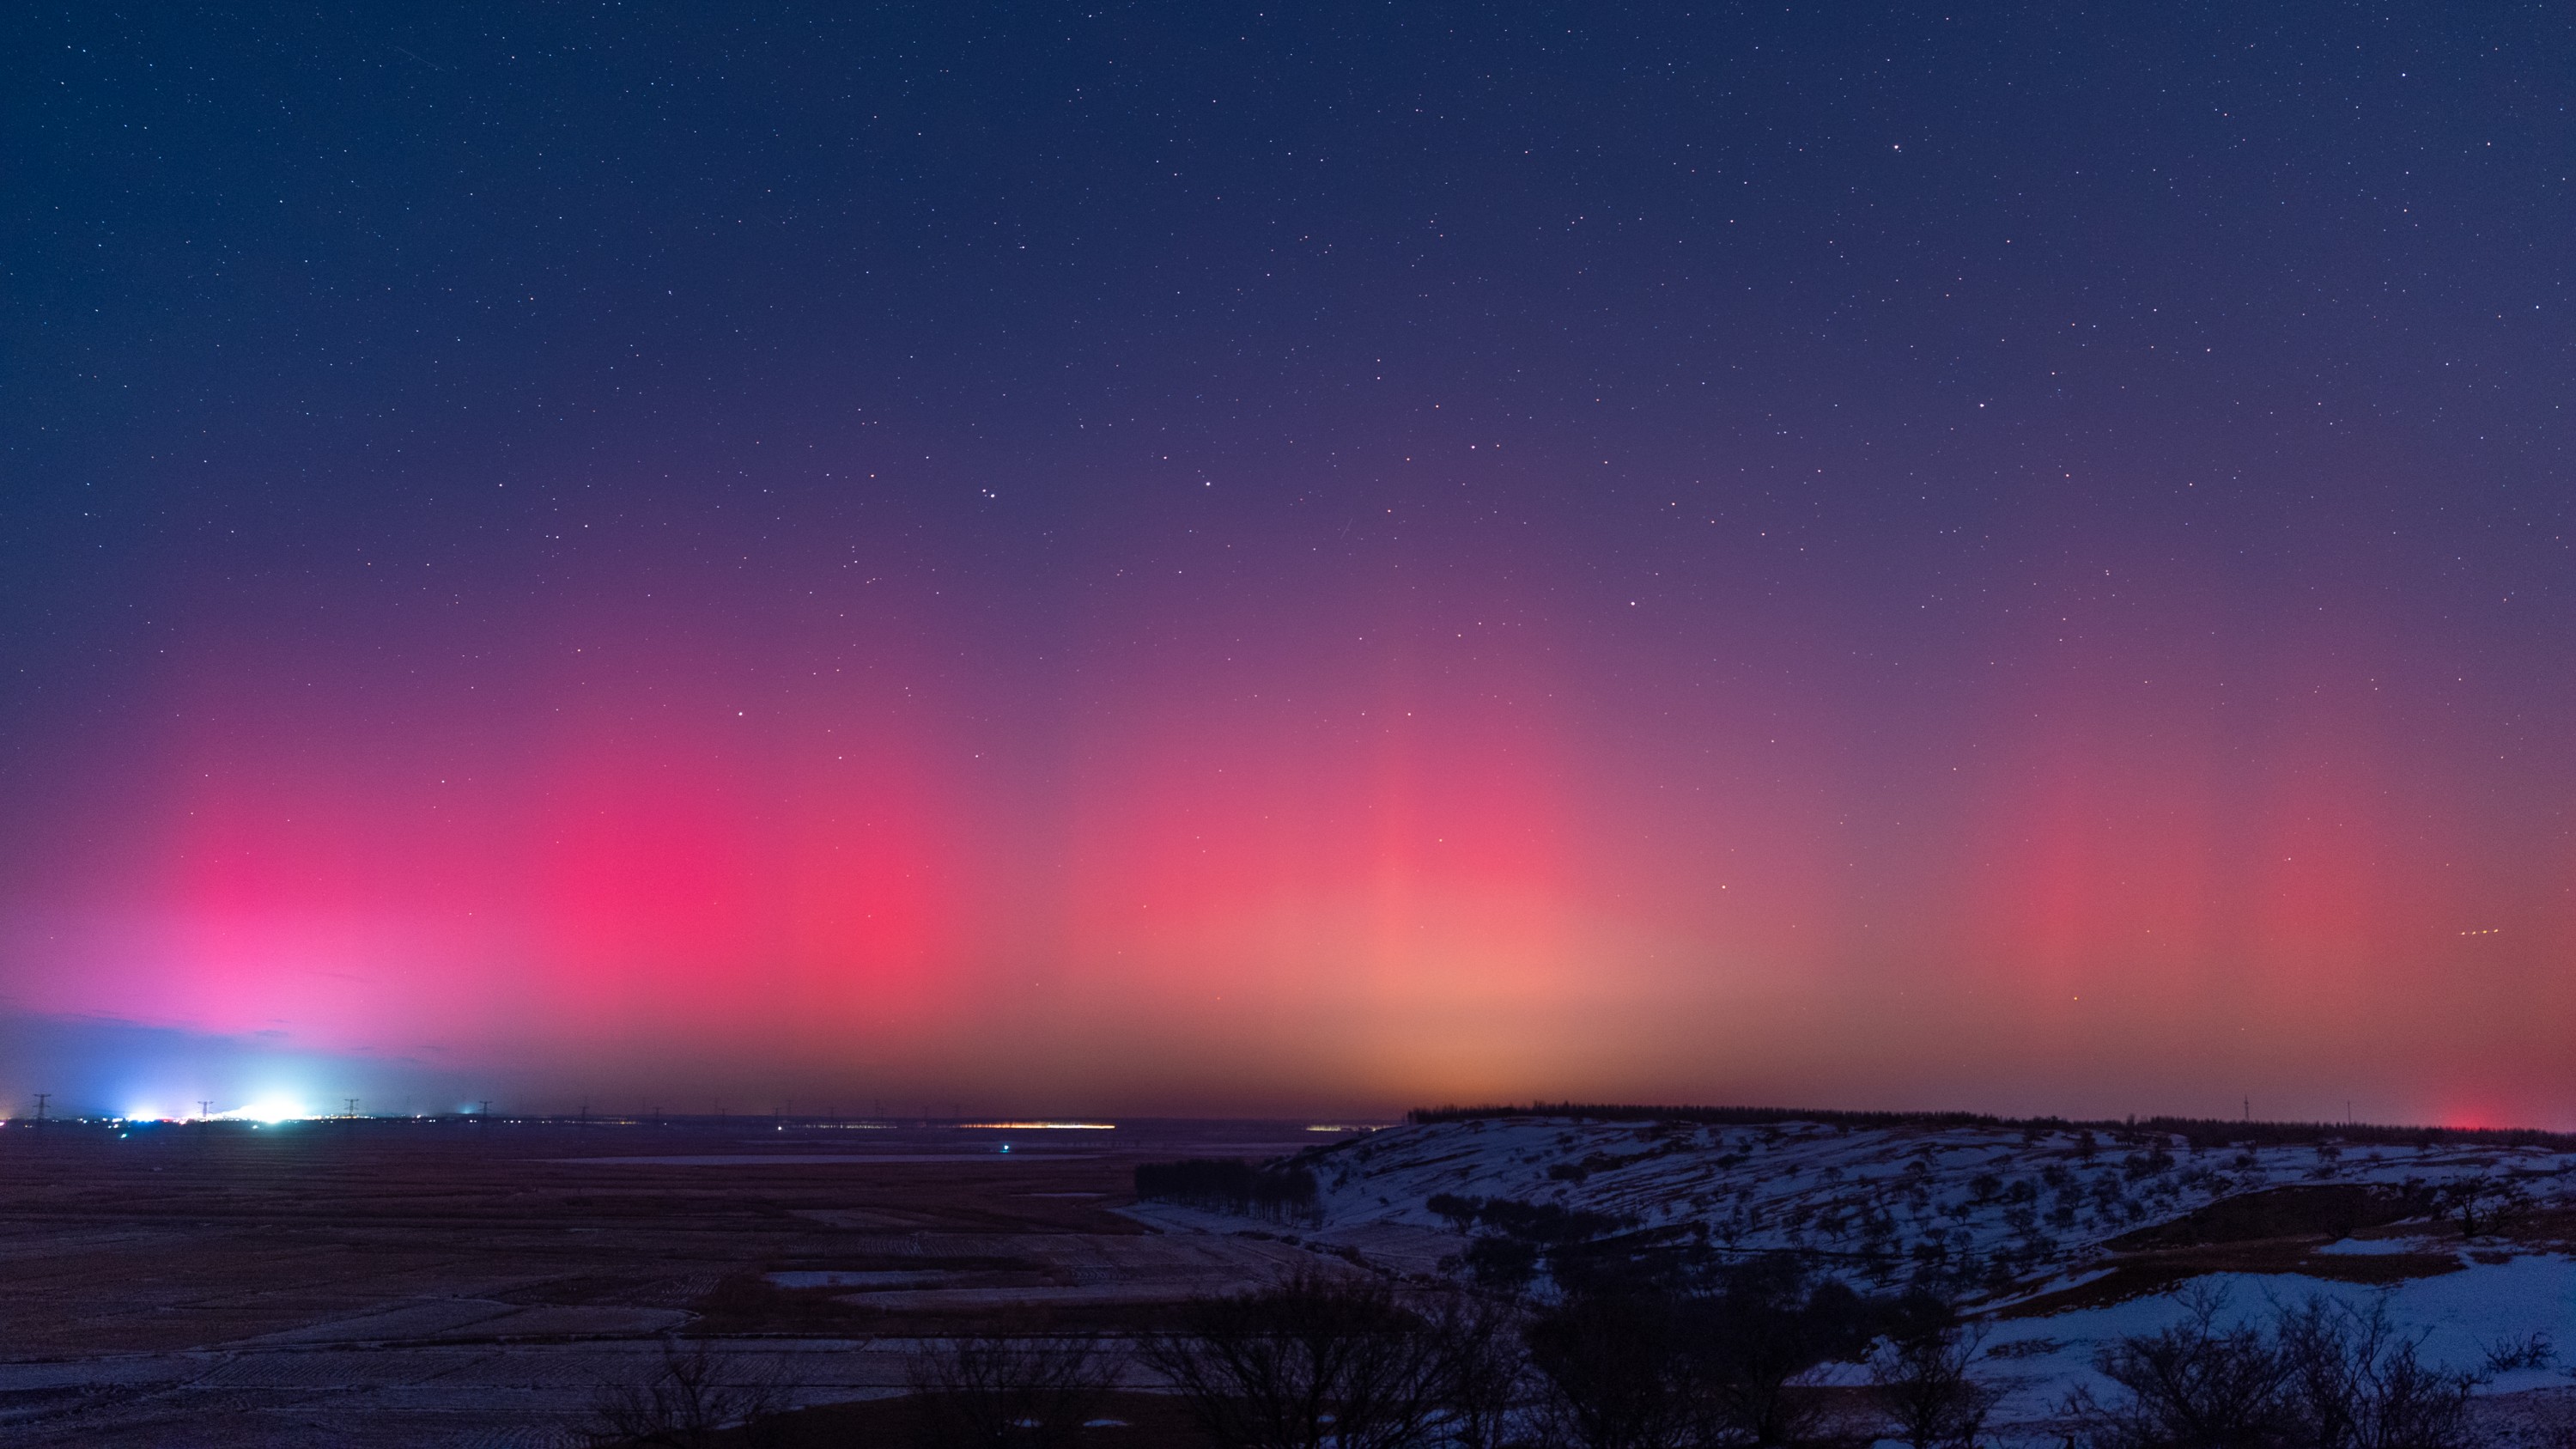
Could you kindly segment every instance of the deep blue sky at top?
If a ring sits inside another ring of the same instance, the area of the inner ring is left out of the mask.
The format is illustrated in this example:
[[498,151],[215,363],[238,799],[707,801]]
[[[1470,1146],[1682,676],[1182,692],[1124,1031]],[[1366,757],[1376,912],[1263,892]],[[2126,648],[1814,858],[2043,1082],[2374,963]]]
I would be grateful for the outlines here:
[[[757,433],[882,427],[908,495],[935,513],[977,509],[977,484],[1041,461],[1071,476],[1171,454],[1168,482],[1230,469],[1358,423],[1392,438],[1484,437],[1570,460],[1608,449],[1610,473],[1557,483],[1598,499],[1604,569],[1657,528],[1633,475],[1755,455],[1784,469],[1754,487],[1710,478],[1728,502],[1911,550],[2029,504],[2028,481],[2068,455],[2139,462],[2117,505],[2166,522],[2185,477],[2255,445],[2332,447],[2336,429],[2395,437],[2457,461],[2447,486],[2357,503],[2467,532],[2545,510],[2562,427],[2570,35],[2551,7],[2077,7],[1017,6],[506,6],[406,13],[269,7],[31,10],[12,24],[6,216],[10,645],[54,666],[143,646],[124,607],[159,565],[244,548],[247,567],[405,532],[426,541],[541,530],[555,499],[412,499],[428,469],[610,454],[648,441],[738,460]],[[1341,449],[1340,481],[1362,501],[1407,490],[1381,449]],[[1868,442],[1903,461],[1813,487],[1789,465]],[[2207,519],[2261,565],[2274,498]],[[1079,483],[1012,499],[1020,527],[1042,531],[1083,500]],[[143,463],[194,447],[195,473]],[[2296,469],[2253,490],[2319,487]]]

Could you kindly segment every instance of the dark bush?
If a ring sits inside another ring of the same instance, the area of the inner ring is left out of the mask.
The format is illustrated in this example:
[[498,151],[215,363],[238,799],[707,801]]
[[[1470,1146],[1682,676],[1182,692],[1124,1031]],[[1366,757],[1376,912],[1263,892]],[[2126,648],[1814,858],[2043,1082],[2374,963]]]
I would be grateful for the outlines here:
[[1463,1254],[1465,1265],[1478,1284],[1490,1288],[1516,1292],[1526,1287],[1535,1276],[1540,1250],[1537,1245],[1501,1237],[1478,1237]]
[[1927,1294],[1908,1294],[1890,1315],[1886,1339],[1869,1358],[1869,1375],[1889,1436],[1918,1449],[1973,1449],[2000,1391],[1972,1372],[1984,1338],[1981,1330],[1962,1325],[1949,1303]]
[[1477,1220],[1520,1241],[1550,1245],[1586,1241],[1623,1227],[1622,1220],[1607,1214],[1585,1210],[1570,1210],[1555,1204],[1534,1204],[1510,1199],[1490,1199],[1476,1204]]
[[2096,1368],[2125,1392],[2126,1398],[2104,1406],[2080,1389],[2068,1407],[2085,1449],[2255,1449],[2287,1443],[2286,1366],[2260,1332],[2249,1328],[2222,1330],[2213,1325],[2214,1306],[2202,1309],[2191,1322],[2150,1335],[2133,1336],[2102,1351]]
[[633,1381],[606,1385],[594,1399],[586,1436],[593,1445],[623,1449],[701,1449],[732,1438],[727,1431],[741,1430],[741,1443],[766,1443],[781,1396],[776,1380],[767,1371],[737,1372],[711,1353],[704,1341],[666,1340],[659,1361]]
[[2465,1239],[2496,1231],[2529,1206],[2522,1186],[2513,1180],[2480,1174],[2451,1181],[2434,1189],[2434,1195],[2442,1210],[2458,1225]]
[[1520,1312],[1514,1305],[1477,1294],[1449,1295],[1424,1314],[1439,1353],[1440,1444],[1446,1449],[1501,1449],[1523,1442],[1516,1431],[1523,1426],[1530,1387]]
[[2546,1332],[2536,1332],[2520,1338],[2506,1338],[2484,1346],[2484,1364],[2487,1374],[2497,1374],[2548,1367],[2557,1357],[2553,1341]]
[[1481,1286],[1517,1292],[1535,1278],[1543,1253],[1591,1242],[1626,1225],[1624,1221],[1606,1214],[1508,1199],[1482,1199],[1440,1193],[1427,1199],[1426,1206],[1462,1230],[1480,1225],[1493,1231],[1478,1237],[1463,1254],[1463,1262]]
[[2304,1306],[2284,1313],[2275,1331],[2275,1347],[2287,1368],[2294,1431],[2301,1449],[2466,1449],[2472,1442],[2467,1416],[2469,1397],[2479,1380],[2477,1375],[2427,1367],[2418,1358],[2420,1339],[2403,1336],[2388,1323],[2383,1306],[2375,1304],[2365,1312],[2311,1298]]
[[1449,1222],[1456,1231],[1467,1231],[1477,1220],[1482,1204],[1481,1200],[1444,1193],[1429,1196],[1425,1204],[1429,1211]]
[[1530,1360],[1546,1384],[1545,1414],[1551,1441],[1577,1449],[1686,1449],[1709,1442],[1713,1412],[1701,1362],[1678,1300],[1660,1295],[1646,1298],[1582,1297],[1560,1304],[1532,1322],[1526,1333]]
[[909,1367],[918,1441],[927,1449],[1052,1449],[1078,1442],[1082,1427],[1117,1380],[1120,1366],[1093,1335],[965,1334],[922,1349]]
[[2397,1335],[2379,1308],[2361,1312],[2316,1299],[2282,1314],[2269,1330],[2252,1324],[2219,1327],[2224,1297],[2205,1293],[2188,1300],[2190,1318],[2173,1328],[2124,1340],[2101,1353],[2096,1366],[2124,1392],[2107,1406],[2082,1389],[2066,1405],[2075,1441],[2086,1449],[2469,1449],[2467,1406],[2476,1375],[2426,1367],[2417,1356],[2418,1340]]
[[1279,1164],[1260,1167],[1235,1159],[1193,1159],[1174,1162],[1140,1164],[1135,1170],[1135,1187],[1139,1199],[1170,1202],[1203,1210],[1255,1217],[1282,1224],[1310,1224],[1320,1220],[1316,1178],[1307,1167]]
[[1581,1291],[1534,1319],[1527,1333],[1531,1359],[1543,1382],[1551,1440],[1590,1449],[1692,1449],[1801,1443],[1815,1436],[1818,1400],[1794,1386],[1800,1376],[1824,1361],[1859,1357],[1891,1312],[1891,1304],[1862,1298],[1838,1282],[1809,1286],[1801,1265],[1785,1256],[1768,1256],[1728,1269],[1701,1291]]
[[1791,1259],[1774,1255],[1736,1269],[1718,1295],[1699,1300],[1695,1314],[1721,1424],[1741,1442],[1759,1445],[1795,1444],[1812,1436],[1815,1414],[1812,1398],[1792,1391],[1792,1381],[1824,1361],[1860,1359],[1874,1337],[1886,1305],[1870,1303],[1842,1282],[1829,1280],[1806,1289],[1802,1265]]
[[1407,1449],[1434,1442],[1435,1427],[1446,1412],[1454,1359],[1434,1322],[1400,1303],[1377,1280],[1301,1276],[1272,1287],[1230,1297],[1196,1300],[1184,1310],[1182,1331],[1147,1338],[1141,1357],[1181,1395],[1205,1435],[1220,1449]]

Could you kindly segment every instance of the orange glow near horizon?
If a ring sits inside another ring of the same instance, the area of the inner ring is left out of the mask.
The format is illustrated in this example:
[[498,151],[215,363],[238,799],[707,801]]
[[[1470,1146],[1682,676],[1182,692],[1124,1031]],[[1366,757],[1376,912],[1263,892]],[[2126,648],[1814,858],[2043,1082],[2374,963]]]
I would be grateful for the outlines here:
[[[997,723],[929,685],[936,671],[893,652],[838,672],[785,666],[812,653],[794,625],[729,668],[567,672],[532,651],[463,705],[423,680],[316,703],[283,665],[198,673],[157,756],[159,811],[109,821],[82,886],[92,914],[45,945],[13,1004],[556,1084],[771,1080],[805,1091],[935,1091],[1028,1108],[1396,1108],[1408,1102],[1567,1096],[2227,1113],[2240,1096],[2518,1121],[2565,1109],[2500,1066],[2547,1056],[2569,926],[2551,859],[2503,859],[2440,802],[2468,784],[2403,775],[2383,746],[2386,722],[2286,689],[2269,702],[2224,693],[2213,664],[2133,701],[2099,680],[1975,697],[1938,730],[1834,736],[1798,696],[1604,687],[1608,665],[1470,627],[1400,629],[1364,671],[1215,619],[1056,707]],[[2448,975],[2467,952],[2482,980],[2527,976],[2533,1010],[2501,1026]],[[2222,730],[2223,711],[2262,710],[2262,730]],[[624,649],[651,658],[654,625],[633,625]]]

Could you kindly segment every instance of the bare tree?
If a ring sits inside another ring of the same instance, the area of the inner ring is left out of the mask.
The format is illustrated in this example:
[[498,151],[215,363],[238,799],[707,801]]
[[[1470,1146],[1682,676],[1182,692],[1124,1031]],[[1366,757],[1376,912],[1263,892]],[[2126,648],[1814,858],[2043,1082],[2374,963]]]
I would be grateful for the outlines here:
[[1802,1263],[1767,1256],[1718,1269],[1690,1291],[1612,1280],[1608,1291],[1580,1292],[1534,1317],[1527,1334],[1531,1361],[1546,1384],[1546,1415],[1552,1441],[1587,1449],[1725,1449],[1805,1443],[1824,1436],[1829,1403],[1802,1381],[1824,1361],[1860,1359],[1868,1349],[1880,1310],[1837,1281],[1812,1282]]
[[1972,1372],[1985,1338],[1984,1329],[1967,1327],[1953,1320],[1914,1325],[1878,1348],[1868,1360],[1869,1374],[1891,1435],[1916,1449],[1972,1449],[2001,1391]]
[[1451,1449],[1500,1449],[1515,1441],[1514,1429],[1530,1396],[1529,1365],[1521,1338],[1522,1314],[1514,1302],[1487,1295],[1456,1293],[1444,1297],[1425,1316],[1438,1353],[1440,1441]]
[[2417,1356],[2422,1336],[2404,1337],[2389,1322],[2383,1305],[2375,1304],[2366,1312],[2312,1297],[2303,1307],[2284,1312],[2275,1332],[2277,1348],[2289,1370],[2291,1401],[2299,1422],[2298,1441],[2309,1449],[2465,1449],[2472,1442],[2467,1415],[2470,1394],[2480,1380],[2476,1374],[2428,1367]]
[[1141,1357],[1182,1396],[1204,1432],[1221,1449],[1404,1449],[1432,1442],[1444,1407],[1443,1346],[1426,1321],[1376,1281],[1302,1274],[1275,1286],[1229,1297],[1195,1300],[1184,1311],[1182,1332],[1148,1337]]
[[2067,1415],[2077,1425],[2076,1441],[2091,1449],[2269,1449],[2288,1440],[2291,1425],[2288,1394],[2290,1367],[2265,1334],[2252,1327],[2222,1328],[2217,1321],[2225,1306],[2224,1294],[2200,1293],[2186,1299],[2187,1321],[2156,1333],[2129,1337],[2101,1350],[2095,1367],[2125,1392],[2125,1398],[2103,1405],[2085,1387],[2068,1400]]
[[707,1449],[722,1431],[745,1425],[757,1436],[784,1396],[773,1373],[728,1374],[703,1340],[664,1340],[662,1358],[640,1381],[607,1385],[594,1397],[587,1438],[602,1449]]
[[2522,1186],[2514,1180],[2479,1174],[2448,1182],[2436,1190],[2437,1201],[2459,1227],[2465,1239],[2495,1232],[2528,1206]]
[[1802,1443],[1816,1437],[1822,1427],[1823,1404],[1796,1381],[1826,1359],[1861,1357],[1869,1342],[1862,1300],[1845,1285],[1828,1280],[1802,1293],[1802,1272],[1785,1263],[1770,1262],[1739,1268],[1724,1292],[1690,1303],[1692,1334],[1721,1434],[1710,1442],[1771,1446]]
[[1585,1449],[1684,1449],[1706,1438],[1709,1418],[1704,1383],[1676,1302],[1665,1295],[1628,1297],[1574,1297],[1534,1319],[1527,1331],[1528,1352],[1548,1391],[1543,1404],[1549,1441]]
[[1104,1351],[1097,1335],[1047,1335],[1035,1333],[962,1334],[916,1355],[908,1367],[922,1442],[937,1449],[965,1446],[988,1449],[1051,1449],[1073,1443],[1121,1374],[1117,1356]]
[[2128,1338],[2104,1351],[2096,1366],[2128,1393],[2126,1399],[2104,1406],[2082,1389],[2067,1403],[2077,1442],[2094,1449],[2467,1449],[2473,1444],[2466,1411],[2477,1375],[2426,1366],[2418,1356],[2419,1339],[2399,1335],[2378,1306],[2366,1312],[2316,1299],[2280,1313],[2270,1331],[2250,1325],[2219,1327],[2223,1296],[2205,1293],[2189,1301],[2190,1318],[2159,1333]]

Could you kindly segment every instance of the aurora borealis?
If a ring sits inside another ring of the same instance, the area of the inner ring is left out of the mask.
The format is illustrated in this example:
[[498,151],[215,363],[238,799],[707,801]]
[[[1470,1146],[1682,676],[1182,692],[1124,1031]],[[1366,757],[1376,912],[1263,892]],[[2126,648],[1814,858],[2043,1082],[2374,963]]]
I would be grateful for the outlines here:
[[[2151,13],[1343,7],[1279,15],[1185,7],[486,8],[364,24],[52,13],[10,68],[0,610],[0,987],[14,1041],[82,1042],[104,1028],[296,1057],[319,1097],[385,1080],[533,1102],[970,1100],[991,1111],[1349,1111],[1527,1096],[2129,1112],[2576,1124],[2570,544],[2568,28],[2548,13],[2223,7]],[[134,1064],[31,1046],[0,1086],[114,1092]]]

